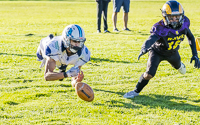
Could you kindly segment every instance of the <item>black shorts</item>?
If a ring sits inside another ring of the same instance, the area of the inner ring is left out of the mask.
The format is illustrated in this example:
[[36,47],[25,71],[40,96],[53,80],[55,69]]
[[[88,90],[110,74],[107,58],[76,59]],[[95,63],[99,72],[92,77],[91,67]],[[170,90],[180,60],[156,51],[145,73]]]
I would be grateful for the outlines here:
[[177,50],[173,55],[169,56],[165,56],[159,55],[156,51],[152,49],[152,50],[149,51],[149,56],[147,64],[146,73],[151,74],[149,75],[155,76],[157,69],[160,63],[160,62],[165,60],[169,62],[172,66],[173,67],[176,69],[179,69],[181,65],[181,59],[179,54]]

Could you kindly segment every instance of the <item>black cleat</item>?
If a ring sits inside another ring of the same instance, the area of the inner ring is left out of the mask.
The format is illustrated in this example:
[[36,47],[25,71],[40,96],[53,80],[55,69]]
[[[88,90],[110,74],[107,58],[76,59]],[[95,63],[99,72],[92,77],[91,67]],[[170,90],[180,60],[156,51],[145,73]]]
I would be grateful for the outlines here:
[[51,39],[55,36],[52,34],[49,35],[50,39]]

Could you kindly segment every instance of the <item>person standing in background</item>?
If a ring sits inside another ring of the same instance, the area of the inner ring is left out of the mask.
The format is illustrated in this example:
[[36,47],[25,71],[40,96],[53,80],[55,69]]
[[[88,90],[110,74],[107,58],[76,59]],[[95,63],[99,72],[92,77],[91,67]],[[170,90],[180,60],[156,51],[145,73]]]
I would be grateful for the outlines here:
[[107,15],[108,5],[110,1],[111,0],[96,0],[97,4],[97,33],[101,33],[101,16],[103,11],[104,28],[104,33],[110,33],[108,30],[107,19]]
[[114,28],[113,29],[114,32],[121,32],[117,29],[116,25],[117,21],[117,15],[120,10],[121,6],[123,6],[124,14],[123,12],[124,26],[123,30],[128,31],[129,31],[131,30],[127,28],[128,19],[128,15],[130,4],[130,0],[113,0],[113,13],[112,17],[113,23]]

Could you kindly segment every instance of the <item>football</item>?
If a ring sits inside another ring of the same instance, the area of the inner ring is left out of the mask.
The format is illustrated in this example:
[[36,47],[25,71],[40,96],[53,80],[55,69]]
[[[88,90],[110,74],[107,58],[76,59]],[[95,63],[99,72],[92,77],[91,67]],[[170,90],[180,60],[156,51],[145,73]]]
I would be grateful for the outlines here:
[[75,89],[76,93],[82,100],[90,102],[93,101],[94,97],[94,93],[92,88],[87,84],[82,82],[78,82],[75,86]]

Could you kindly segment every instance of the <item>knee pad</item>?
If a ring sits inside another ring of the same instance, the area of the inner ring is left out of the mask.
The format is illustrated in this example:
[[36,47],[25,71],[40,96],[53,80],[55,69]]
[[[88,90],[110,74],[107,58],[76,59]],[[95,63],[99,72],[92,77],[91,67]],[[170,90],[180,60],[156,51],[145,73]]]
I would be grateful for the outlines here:
[[151,80],[149,79],[153,78],[153,76],[145,72],[143,75],[144,79],[147,80]]

